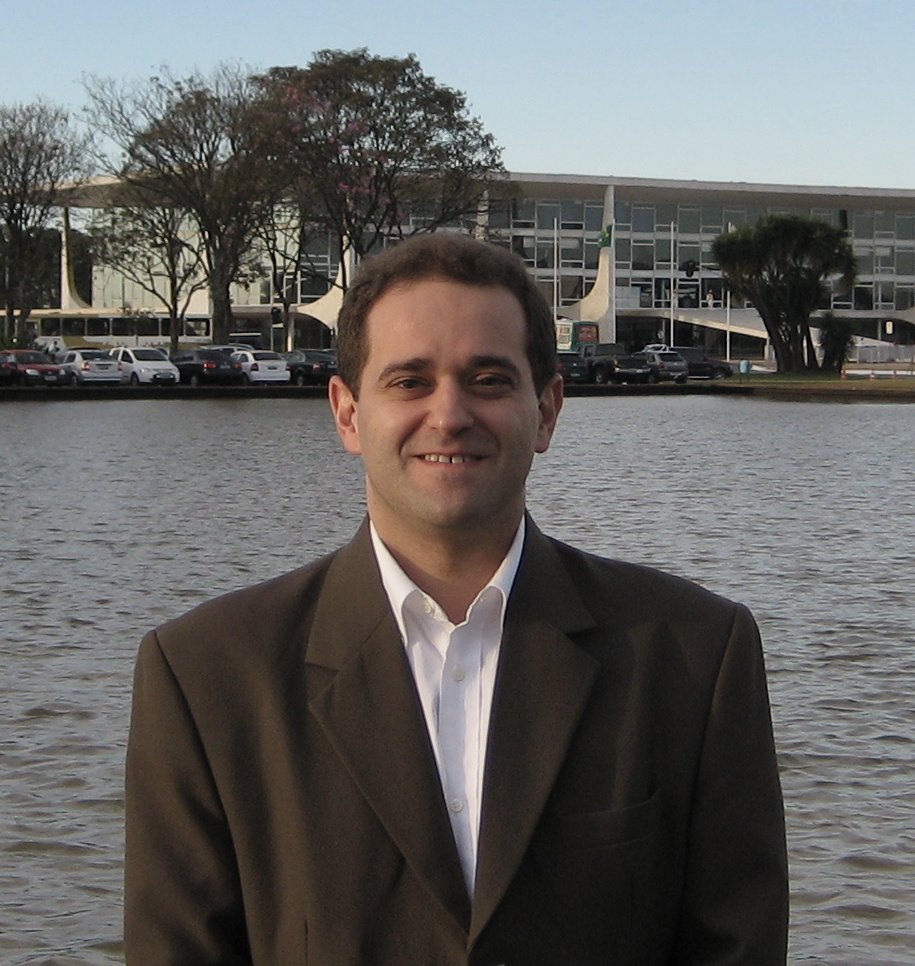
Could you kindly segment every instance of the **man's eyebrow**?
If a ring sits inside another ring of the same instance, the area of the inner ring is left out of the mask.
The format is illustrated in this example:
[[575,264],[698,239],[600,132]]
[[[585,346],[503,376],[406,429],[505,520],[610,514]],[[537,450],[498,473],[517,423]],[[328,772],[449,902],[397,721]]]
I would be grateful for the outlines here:
[[481,355],[472,358],[470,369],[476,369],[497,368],[511,373],[513,377],[518,378],[521,374],[520,370],[516,363],[508,357],[496,355]]
[[[434,361],[423,357],[413,357],[391,363],[383,368],[377,378],[380,383],[398,373],[419,373],[434,368]],[[516,363],[508,357],[497,355],[480,355],[472,357],[467,366],[468,371],[475,371],[483,369],[494,368],[508,372],[515,378],[520,378],[520,370]]]
[[429,368],[431,364],[430,360],[419,357],[413,357],[411,358],[394,362],[386,366],[378,375],[378,381],[381,382],[395,374],[404,372],[411,373],[416,373],[421,372]]

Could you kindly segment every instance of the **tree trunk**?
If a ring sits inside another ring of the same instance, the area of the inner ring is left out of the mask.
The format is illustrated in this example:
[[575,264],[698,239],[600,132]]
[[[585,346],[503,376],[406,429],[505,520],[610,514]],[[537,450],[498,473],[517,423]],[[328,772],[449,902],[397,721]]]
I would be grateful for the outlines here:
[[211,287],[210,294],[212,306],[212,340],[216,343],[227,343],[233,319],[228,283],[222,284],[215,284]]
[[180,327],[180,320],[177,313],[173,311],[170,314],[169,324],[170,350],[170,356],[177,354],[178,350]]

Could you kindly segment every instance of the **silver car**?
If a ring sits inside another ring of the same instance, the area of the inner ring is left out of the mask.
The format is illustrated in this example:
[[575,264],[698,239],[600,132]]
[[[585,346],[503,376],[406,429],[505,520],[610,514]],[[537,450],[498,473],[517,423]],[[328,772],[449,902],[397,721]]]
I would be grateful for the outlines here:
[[122,367],[118,360],[111,357],[107,351],[100,349],[69,349],[63,355],[58,365],[65,374],[65,380],[72,385],[119,385],[122,378]]
[[650,369],[648,382],[653,383],[661,381],[673,381],[678,384],[686,383],[688,376],[688,365],[685,359],[678,353],[669,349],[651,350],[647,349],[633,355],[637,358],[644,358]]

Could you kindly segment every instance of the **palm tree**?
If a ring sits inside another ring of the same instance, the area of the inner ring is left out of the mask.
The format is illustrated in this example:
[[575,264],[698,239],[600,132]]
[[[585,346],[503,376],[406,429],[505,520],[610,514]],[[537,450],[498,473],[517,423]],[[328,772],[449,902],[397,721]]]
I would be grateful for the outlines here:
[[763,320],[775,353],[778,372],[791,372],[818,368],[809,326],[811,314],[823,301],[827,293],[826,281],[835,279],[841,287],[851,287],[855,277],[855,261],[851,245],[844,230],[819,220],[790,215],[768,215],[756,223],[719,236],[713,243],[713,255],[736,296],[750,300]]

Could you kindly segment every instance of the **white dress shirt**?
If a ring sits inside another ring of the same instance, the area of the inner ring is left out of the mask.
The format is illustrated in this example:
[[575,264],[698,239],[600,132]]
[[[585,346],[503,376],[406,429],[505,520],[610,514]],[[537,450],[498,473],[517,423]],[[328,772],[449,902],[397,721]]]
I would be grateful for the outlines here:
[[463,622],[453,625],[437,602],[421,590],[403,571],[371,525],[371,538],[385,589],[406,650],[427,725],[468,893],[472,895],[475,876],[486,748],[495,678],[507,600],[520,562],[525,526],[523,518],[514,540],[499,568],[469,607]]

